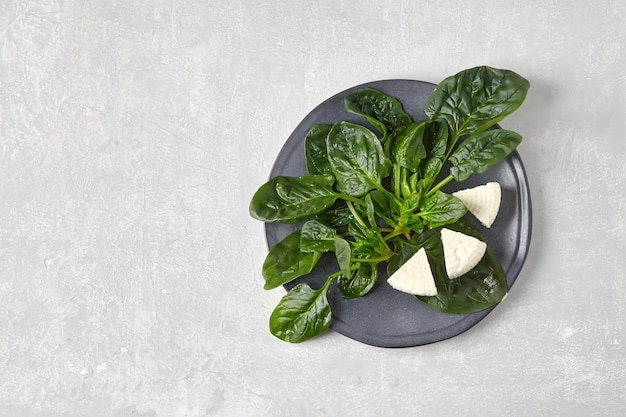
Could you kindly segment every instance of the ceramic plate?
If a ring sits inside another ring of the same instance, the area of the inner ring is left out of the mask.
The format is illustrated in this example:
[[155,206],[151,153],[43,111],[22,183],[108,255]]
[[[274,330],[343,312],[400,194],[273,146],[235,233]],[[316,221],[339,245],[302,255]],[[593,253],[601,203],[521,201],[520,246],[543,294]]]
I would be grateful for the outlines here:
[[[441,313],[432,309],[412,296],[392,289],[387,283],[387,274],[380,274],[377,284],[367,295],[359,299],[345,300],[339,294],[335,283],[330,288],[327,296],[333,312],[331,329],[348,337],[366,344],[383,347],[410,347],[436,342],[455,336],[469,329],[485,317],[494,307],[475,313],[459,315]],[[490,230],[483,227],[468,213],[465,218],[481,231],[499,259],[507,277],[509,290],[518,276],[526,257],[531,237],[531,206],[528,185],[522,161],[518,153],[515,151],[505,159],[482,174],[475,174],[461,184],[452,183],[443,189],[447,193],[493,181],[499,182],[502,188],[502,203],[497,217]],[[367,87],[377,89],[400,100],[406,112],[416,120],[424,119],[423,104],[434,88],[434,84],[412,80],[383,80],[356,86],[329,98],[308,114],[289,137],[276,159],[270,177],[306,175],[304,140],[307,133],[314,124],[330,124],[343,120],[370,126],[361,118],[345,111],[343,100],[347,93],[356,89]],[[328,275],[338,270],[333,253],[328,253],[323,256],[313,272],[286,285],[286,290],[301,282],[307,282],[314,288],[320,288]],[[290,225],[265,223],[267,244],[270,248],[294,230],[300,228],[301,224]]]

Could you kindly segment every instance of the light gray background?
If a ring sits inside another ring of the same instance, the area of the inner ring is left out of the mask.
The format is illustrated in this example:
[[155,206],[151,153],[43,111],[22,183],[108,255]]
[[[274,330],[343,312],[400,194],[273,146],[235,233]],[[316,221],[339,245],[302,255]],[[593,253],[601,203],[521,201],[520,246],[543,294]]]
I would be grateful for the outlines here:
[[[419,2],[328,1],[2,0],[0,12],[0,416],[66,417],[265,416],[626,416],[625,222],[626,208],[626,7],[623,1],[550,1],[501,2],[490,0]],[[534,233],[528,261],[506,301],[475,328],[451,340],[416,348],[390,350],[366,346],[333,332],[299,346],[282,343],[267,332],[267,318],[283,291],[262,291],[261,265],[266,253],[262,224],[247,217],[247,205],[255,189],[266,180],[276,154],[299,121],[321,101],[350,86],[377,79],[408,78],[436,82],[460,70],[483,64],[516,70],[533,84],[523,107],[501,124],[525,136],[519,151],[525,163],[533,197]]]

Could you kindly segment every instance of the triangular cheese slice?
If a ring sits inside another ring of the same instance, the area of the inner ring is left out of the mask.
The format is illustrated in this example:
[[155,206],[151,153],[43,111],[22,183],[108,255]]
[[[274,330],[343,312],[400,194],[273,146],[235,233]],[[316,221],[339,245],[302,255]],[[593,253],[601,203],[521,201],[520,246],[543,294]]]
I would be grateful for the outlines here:
[[441,239],[443,246],[444,258],[447,275],[451,279],[459,277],[472,269],[483,257],[487,247],[486,243],[478,239],[450,229],[443,228],[441,231]]
[[494,221],[499,211],[501,200],[501,188],[498,182],[489,182],[489,183],[472,188],[461,190],[453,193],[453,195],[461,200],[467,208],[485,227],[490,228]]
[[420,248],[415,255],[408,260],[395,272],[388,278],[388,282],[394,289],[414,295],[433,296],[437,294],[437,289],[427,256],[424,248]]

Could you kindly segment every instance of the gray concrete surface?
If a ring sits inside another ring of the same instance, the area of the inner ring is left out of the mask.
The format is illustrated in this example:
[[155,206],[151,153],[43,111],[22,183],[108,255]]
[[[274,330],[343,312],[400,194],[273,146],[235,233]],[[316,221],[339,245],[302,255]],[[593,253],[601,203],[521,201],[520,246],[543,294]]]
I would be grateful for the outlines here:
[[[486,0],[422,2],[275,1],[109,0],[2,0],[0,8],[0,417],[330,416],[626,416],[625,222],[626,212],[626,3],[619,1],[551,1],[499,2]],[[475,328],[453,339],[417,348],[390,350],[362,345],[333,332],[302,345],[285,345],[267,332],[267,317],[283,292],[262,290],[261,265],[266,253],[262,225],[247,216],[248,200],[265,178],[286,137],[315,105],[347,87],[376,79],[407,78],[436,82],[462,69],[483,64],[514,69],[533,83],[525,106],[502,123],[525,136],[519,150],[527,168],[534,206],[534,235],[527,262],[507,300]]]

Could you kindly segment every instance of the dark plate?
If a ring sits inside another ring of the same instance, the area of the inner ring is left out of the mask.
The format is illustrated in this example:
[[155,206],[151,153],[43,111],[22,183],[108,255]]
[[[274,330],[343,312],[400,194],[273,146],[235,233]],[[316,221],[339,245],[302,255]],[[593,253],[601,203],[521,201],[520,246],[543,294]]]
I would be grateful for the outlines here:
[[[467,330],[484,318],[494,307],[475,313],[460,315],[441,313],[432,309],[412,296],[392,289],[386,282],[387,276],[382,269],[378,282],[368,295],[358,299],[345,300],[339,294],[334,283],[329,289],[328,297],[333,313],[332,329],[348,337],[367,344],[383,347],[403,347],[416,346],[440,341],[457,335]],[[530,242],[532,224],[530,196],[524,168],[518,152],[514,151],[509,157],[482,174],[472,176],[463,183],[450,183],[444,190],[449,192],[482,184],[491,181],[498,181],[502,188],[502,201],[498,216],[490,229],[483,228],[469,213],[466,219],[477,226],[495,252],[506,274],[508,287],[512,286],[524,263]],[[277,157],[270,176],[298,176],[306,174],[304,151],[304,139],[311,126],[319,123],[330,124],[343,120],[370,126],[361,118],[346,112],[343,102],[346,93],[359,88],[368,87],[377,89],[400,100],[405,110],[416,120],[424,119],[423,104],[434,88],[434,84],[411,80],[387,80],[368,83],[348,89],[326,100],[307,115],[290,136]],[[328,275],[338,270],[333,254],[325,254],[313,272],[286,285],[287,290],[300,282],[307,282],[314,288],[320,288]],[[270,248],[301,225],[267,224],[265,226],[267,243]]]

